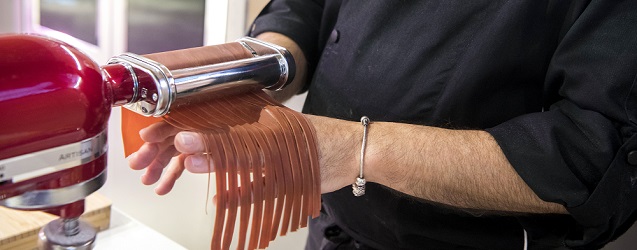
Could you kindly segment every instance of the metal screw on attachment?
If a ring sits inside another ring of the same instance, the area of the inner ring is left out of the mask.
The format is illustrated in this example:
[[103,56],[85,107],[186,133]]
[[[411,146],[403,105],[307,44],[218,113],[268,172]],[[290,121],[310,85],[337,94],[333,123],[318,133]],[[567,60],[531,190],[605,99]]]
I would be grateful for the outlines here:
[[156,102],[158,100],[158,96],[157,93],[153,93],[152,98],[152,100]]
[[141,107],[142,112],[144,113],[148,113],[148,109],[145,107]]
[[80,225],[78,219],[79,218],[71,218],[69,219],[63,219],[63,229],[64,235],[68,236],[72,236],[77,235],[80,231]]

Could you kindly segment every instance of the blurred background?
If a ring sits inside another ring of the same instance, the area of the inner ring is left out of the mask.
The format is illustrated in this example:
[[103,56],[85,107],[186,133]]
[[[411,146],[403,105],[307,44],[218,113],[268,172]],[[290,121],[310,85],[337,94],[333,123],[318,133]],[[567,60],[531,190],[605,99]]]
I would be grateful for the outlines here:
[[[142,54],[229,42],[244,36],[251,22],[269,0],[0,0],[0,33],[40,33],[60,39],[78,48],[88,54],[99,64],[105,64],[110,57],[126,52]],[[131,170],[124,159],[120,131],[120,109],[116,108],[112,112],[109,127],[109,153],[108,179],[105,185],[99,192],[113,201],[113,208],[137,221],[187,249],[209,249],[215,210],[206,198],[208,176],[185,173],[178,182],[172,192],[164,196],[154,195],[153,186],[143,186],[140,181],[141,172]],[[276,239],[269,249],[303,249],[305,244],[306,228],[296,232]],[[637,230],[634,226],[627,234],[604,249],[637,249]],[[298,96],[285,104],[299,111],[305,96]]]

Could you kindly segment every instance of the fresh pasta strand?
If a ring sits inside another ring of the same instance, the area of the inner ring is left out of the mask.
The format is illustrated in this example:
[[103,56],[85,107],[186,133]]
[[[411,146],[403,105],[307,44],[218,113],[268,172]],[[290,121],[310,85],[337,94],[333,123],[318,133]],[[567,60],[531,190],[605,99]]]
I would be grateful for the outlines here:
[[[208,159],[215,166],[217,185],[216,221],[211,249],[229,249],[236,221],[240,221],[237,249],[254,249],[267,247],[277,234],[284,235],[288,232],[307,226],[307,218],[319,215],[320,206],[320,186],[315,182],[319,179],[318,158],[313,131],[308,121],[301,115],[281,105],[275,105],[263,91],[255,91],[237,96],[233,96],[197,104],[196,107],[182,106],[173,110],[165,118],[167,122],[185,130],[194,131],[204,134]],[[258,119],[247,119],[242,116],[258,114]],[[252,212],[252,224],[247,221]],[[225,220],[223,228],[218,220]],[[257,106],[262,112],[254,112]],[[213,148],[220,152],[211,152]],[[227,174],[227,180],[222,176]]]

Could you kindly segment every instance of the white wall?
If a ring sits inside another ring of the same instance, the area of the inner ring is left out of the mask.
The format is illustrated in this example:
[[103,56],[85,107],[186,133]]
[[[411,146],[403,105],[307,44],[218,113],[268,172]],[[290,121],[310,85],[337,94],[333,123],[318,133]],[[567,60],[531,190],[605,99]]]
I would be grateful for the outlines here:
[[15,33],[20,31],[20,12],[18,8],[19,4],[17,0],[4,0],[0,2],[0,34],[5,33]]

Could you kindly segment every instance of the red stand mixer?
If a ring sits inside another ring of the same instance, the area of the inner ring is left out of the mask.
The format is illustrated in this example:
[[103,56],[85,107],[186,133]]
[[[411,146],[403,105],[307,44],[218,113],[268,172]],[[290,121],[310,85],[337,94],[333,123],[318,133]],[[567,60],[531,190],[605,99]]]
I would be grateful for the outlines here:
[[[101,67],[83,53],[63,42],[37,35],[0,35],[0,205],[19,210],[38,210],[61,216],[40,231],[40,247],[44,249],[91,249],[94,244],[96,231],[87,224],[77,219],[84,211],[84,198],[100,188],[106,182],[107,148],[107,125],[112,107],[123,106],[143,115],[159,117],[168,113],[171,107],[201,94],[221,94],[255,88],[281,89],[294,78],[295,66],[291,54],[283,48],[251,38],[245,38],[215,47],[231,46],[248,52],[251,57],[221,63],[171,70],[159,63],[135,54],[125,54],[112,58],[107,65]],[[211,54],[203,56],[217,57],[222,55]]]

